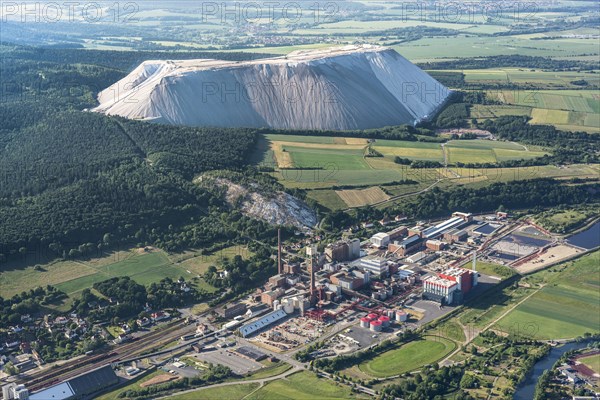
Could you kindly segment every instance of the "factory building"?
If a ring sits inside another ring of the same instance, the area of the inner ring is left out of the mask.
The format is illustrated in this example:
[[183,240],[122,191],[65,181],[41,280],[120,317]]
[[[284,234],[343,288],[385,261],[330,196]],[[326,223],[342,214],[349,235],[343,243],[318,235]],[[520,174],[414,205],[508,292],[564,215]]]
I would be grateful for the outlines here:
[[374,235],[373,235],[370,240],[373,245],[378,248],[384,248],[388,246],[390,242],[390,236],[386,233],[378,233]]
[[242,314],[246,313],[247,309],[247,305],[241,302],[226,306],[220,307],[215,310],[216,313],[223,318],[227,319],[231,319]]
[[346,271],[342,271],[337,273],[330,276],[330,280],[332,284],[337,285],[344,289],[355,290],[361,287],[369,281],[369,274],[363,275],[365,274],[359,274],[360,271],[354,271],[350,272]]
[[366,257],[361,260],[360,265],[362,269],[376,276],[389,275],[389,267],[388,262],[385,258],[379,257]]
[[423,279],[423,297],[430,300],[439,301],[445,304],[457,304],[461,303],[465,294],[469,293],[478,282],[478,275],[476,271],[460,268],[450,268],[435,276],[430,276]]
[[387,233],[391,242],[405,235],[408,231],[407,227],[405,226],[400,226],[388,232]]
[[360,257],[360,240],[355,238],[355,239],[340,241],[330,244],[326,247],[324,252],[326,260],[329,262],[336,262],[351,261],[356,259]]
[[471,213],[455,212],[452,215],[452,217],[456,217],[460,218],[465,222],[472,222],[473,218],[472,214]]
[[276,300],[280,297],[285,293],[282,289],[278,289],[276,290],[266,291],[261,294],[261,301],[262,303],[267,305],[270,307],[272,307],[275,300]]
[[434,226],[427,228],[422,232],[422,236],[429,239],[436,239],[440,237],[445,233],[452,229],[457,228],[464,226],[467,222],[464,218],[460,216],[456,216],[440,223]]
[[454,301],[454,292],[458,290],[459,286],[455,281],[452,281],[435,276],[428,276],[423,279],[423,297],[430,300],[438,301],[445,304],[452,304]]
[[285,286],[286,281],[286,277],[284,275],[276,274],[278,275],[271,276],[268,281],[268,285],[273,288],[281,287]]
[[443,235],[444,240],[450,243],[453,243],[463,241],[467,239],[468,235],[466,231],[458,229],[455,228],[450,230]]
[[430,240],[427,240],[425,243],[426,248],[435,251],[439,251],[444,249],[446,244],[446,243],[443,242],[439,240],[435,240],[434,239]]
[[300,273],[301,270],[300,263],[285,263],[283,267],[283,269],[284,273],[289,274],[296,274]]
[[415,235],[422,238],[423,236],[423,227],[418,225],[408,229],[408,237],[415,236]]
[[420,249],[423,245],[423,239],[418,235],[413,235],[399,242],[397,241],[393,243],[388,246],[388,251],[389,251],[399,256],[405,256],[410,254]]
[[476,271],[474,271],[462,268],[449,268],[443,272],[438,274],[440,278],[446,279],[458,283],[460,290],[465,294],[469,292],[473,287],[477,285],[478,281],[478,275]]

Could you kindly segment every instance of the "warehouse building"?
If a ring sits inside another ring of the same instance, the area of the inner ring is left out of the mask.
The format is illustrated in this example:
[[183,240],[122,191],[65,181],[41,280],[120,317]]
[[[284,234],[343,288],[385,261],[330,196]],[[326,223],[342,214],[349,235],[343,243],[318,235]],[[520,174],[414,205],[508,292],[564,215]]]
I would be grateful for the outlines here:
[[66,400],[86,398],[91,398],[93,394],[116,384],[120,381],[109,364],[99,368],[70,379],[66,381],[30,395],[29,400]]
[[284,310],[280,309],[269,313],[265,315],[259,319],[248,323],[239,328],[239,332],[242,337],[247,337],[267,327],[276,322],[281,320],[287,316],[286,312]]
[[382,232],[376,234],[372,236],[370,240],[372,244],[376,247],[380,248],[384,248],[388,246],[390,242],[390,236],[386,233],[382,233]]

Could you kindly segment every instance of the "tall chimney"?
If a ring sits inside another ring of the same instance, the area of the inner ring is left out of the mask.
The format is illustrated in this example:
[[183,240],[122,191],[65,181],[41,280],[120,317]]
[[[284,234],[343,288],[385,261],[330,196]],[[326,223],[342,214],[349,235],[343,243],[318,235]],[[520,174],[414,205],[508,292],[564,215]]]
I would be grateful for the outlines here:
[[315,282],[314,263],[316,252],[316,246],[314,245],[310,245],[308,251],[310,259],[309,260],[308,266],[308,270],[310,277],[310,298],[311,306],[315,301]]
[[279,227],[278,232],[278,274],[281,275],[282,273],[282,265],[281,254],[282,250],[281,245],[281,230]]
[[472,265],[472,270],[475,271],[476,271],[477,257],[477,251],[475,251],[473,252]]

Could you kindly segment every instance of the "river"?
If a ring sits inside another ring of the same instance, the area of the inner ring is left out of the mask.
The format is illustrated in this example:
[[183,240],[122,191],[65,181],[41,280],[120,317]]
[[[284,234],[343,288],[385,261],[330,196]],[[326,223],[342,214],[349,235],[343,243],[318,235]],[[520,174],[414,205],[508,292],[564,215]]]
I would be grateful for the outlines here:
[[524,381],[520,384],[515,393],[513,399],[516,400],[529,400],[533,399],[537,382],[544,371],[551,368],[556,362],[565,352],[577,349],[585,348],[589,343],[583,342],[581,343],[573,342],[561,346],[552,348],[548,355],[536,363]]

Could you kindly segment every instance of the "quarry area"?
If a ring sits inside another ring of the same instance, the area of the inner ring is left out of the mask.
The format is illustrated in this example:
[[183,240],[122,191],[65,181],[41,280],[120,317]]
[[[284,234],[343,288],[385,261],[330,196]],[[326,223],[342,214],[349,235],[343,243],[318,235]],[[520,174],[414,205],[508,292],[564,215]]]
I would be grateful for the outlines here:
[[212,60],[153,60],[143,62],[126,77],[99,93],[98,98],[100,105],[92,110],[106,114],[170,124],[197,126],[241,127],[264,127],[282,129],[328,129],[335,130],[364,129],[403,124],[414,124],[426,120],[440,109],[450,93],[448,89],[395,51],[381,46],[363,45],[352,45],[335,48],[293,52],[285,56],[239,62]]

